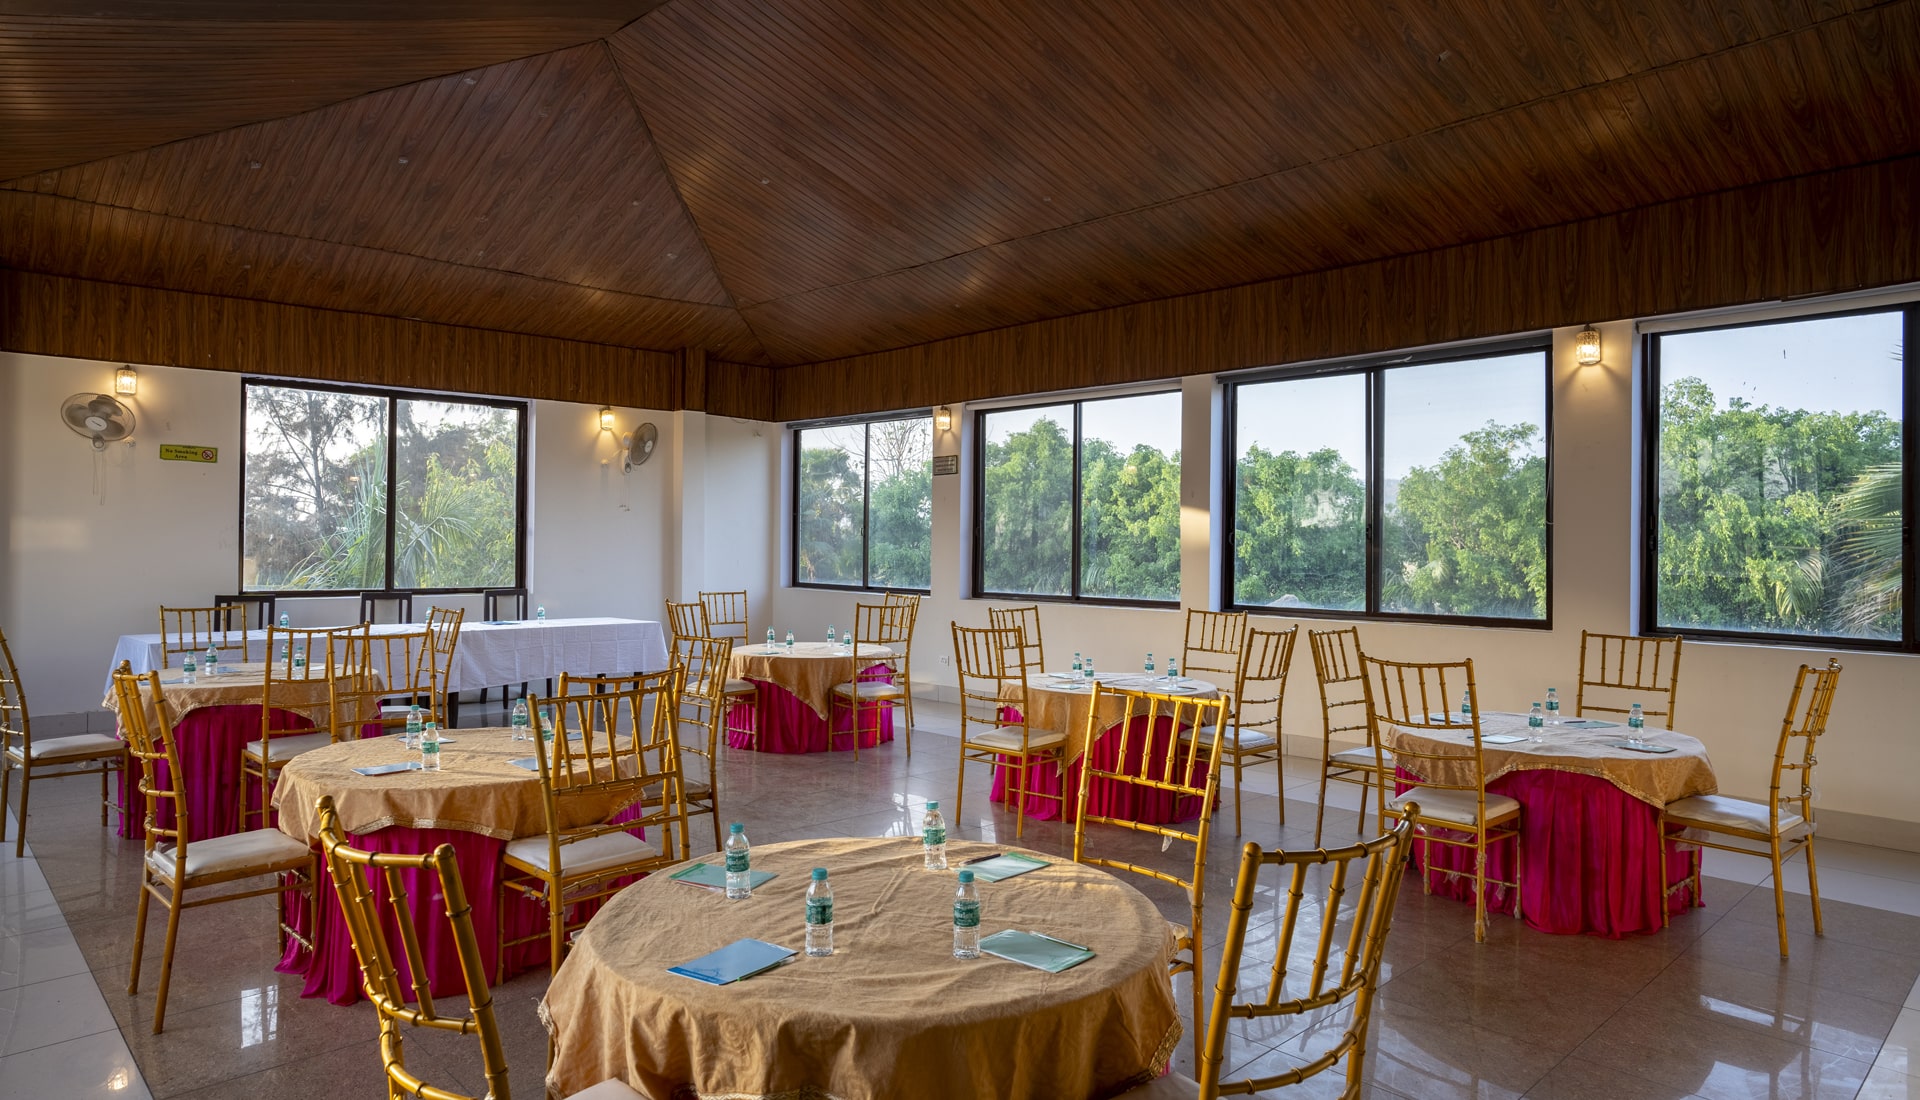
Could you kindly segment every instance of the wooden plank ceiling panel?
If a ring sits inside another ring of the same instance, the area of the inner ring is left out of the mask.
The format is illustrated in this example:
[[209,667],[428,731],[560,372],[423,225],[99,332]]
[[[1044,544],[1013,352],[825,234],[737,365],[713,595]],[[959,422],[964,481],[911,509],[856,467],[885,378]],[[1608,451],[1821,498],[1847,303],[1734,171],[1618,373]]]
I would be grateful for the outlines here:
[[552,50],[602,37],[655,7],[662,0],[590,0],[547,6],[527,0],[466,5],[446,0],[423,3],[217,3],[25,4],[8,0],[0,10],[0,181],[314,108],[375,90]]
[[101,204],[564,281],[579,286],[715,305],[728,303],[699,238],[600,42],[363,96],[293,117],[255,124],[17,181],[16,186]]

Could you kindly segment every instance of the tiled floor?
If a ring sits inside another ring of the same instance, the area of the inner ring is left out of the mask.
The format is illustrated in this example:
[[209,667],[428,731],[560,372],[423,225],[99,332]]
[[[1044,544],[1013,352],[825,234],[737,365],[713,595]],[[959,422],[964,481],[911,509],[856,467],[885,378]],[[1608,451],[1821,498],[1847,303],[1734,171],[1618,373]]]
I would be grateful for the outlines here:
[[[1403,893],[1369,1042],[1368,1095],[1423,1100],[1459,1097],[1638,1098],[1856,1097],[1920,1099],[1920,856],[1828,841],[1820,846],[1827,935],[1811,936],[1803,868],[1789,867],[1792,960],[1778,959],[1766,863],[1710,852],[1706,907],[1677,918],[1665,934],[1622,941],[1548,936],[1496,918],[1487,944],[1474,945],[1469,907],[1423,894],[1411,879]],[[10,840],[0,851],[0,1097],[383,1097],[371,1010],[300,999],[299,981],[275,972],[272,901],[264,898],[185,913],[165,1034],[149,1035],[161,919],[155,915],[141,994],[125,994],[138,846],[101,830],[85,780],[36,786],[29,858],[14,860]],[[942,799],[958,837],[1010,841],[1013,819],[986,800],[987,774],[970,768],[963,813],[952,813],[957,759],[952,708],[924,705],[913,758],[898,744],[861,756],[777,757],[730,751],[723,759],[723,804],[757,842],[820,836],[912,833],[926,798]],[[1316,792],[1309,762],[1290,760],[1284,828],[1271,773],[1248,777],[1245,837],[1269,845],[1310,846]],[[524,974],[496,992],[517,1097],[540,1097],[546,1041],[535,1012],[547,975]],[[1236,1030],[1229,1045],[1230,1072],[1290,1064],[1312,1044],[1313,1027],[1265,1023]],[[468,1041],[422,1034],[406,1039],[410,1065],[473,1092],[478,1086]],[[1225,814],[1210,858],[1208,943],[1217,957],[1236,846]],[[1053,853],[1070,849],[1071,829],[1059,823],[1030,823],[1024,844]],[[1335,790],[1328,819],[1330,842],[1353,834],[1351,788]],[[1165,891],[1148,890],[1171,916],[1185,920],[1184,902]],[[1324,1079],[1278,1095],[1334,1095]],[[1248,965],[1272,943],[1255,934]],[[1191,1073],[1188,1043],[1176,1063]]]

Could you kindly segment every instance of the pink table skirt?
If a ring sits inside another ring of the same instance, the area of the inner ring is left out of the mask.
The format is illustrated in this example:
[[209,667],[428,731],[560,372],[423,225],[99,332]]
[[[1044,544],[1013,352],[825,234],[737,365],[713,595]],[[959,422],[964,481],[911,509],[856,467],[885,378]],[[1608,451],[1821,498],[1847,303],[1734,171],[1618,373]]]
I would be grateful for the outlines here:
[[[1095,780],[1088,789],[1089,811],[1097,815],[1147,823],[1163,824],[1196,819],[1199,815],[1201,798],[1148,790],[1107,780]],[[1073,816],[1072,807],[1079,794],[1081,762],[1077,759],[1068,764],[1064,779],[1059,765],[1050,760],[1031,761],[1021,786],[1025,793],[1025,816],[1046,821]],[[1139,775],[1148,739],[1141,735],[1147,716],[1134,717],[1135,733],[1129,739],[1131,749],[1125,769],[1115,768],[1120,743],[1118,723],[1099,735],[1091,749],[1097,767],[1103,770],[1122,770]],[[1019,758],[1003,755],[995,768],[990,798],[998,803],[1009,800]],[[1176,735],[1170,718],[1162,716],[1152,738],[1153,766],[1147,777],[1161,778],[1168,739]],[[1196,782],[1204,781],[1205,765],[1196,763]],[[1017,709],[1007,708],[1013,722],[1019,720]]]
[[[828,723],[791,692],[769,681],[750,680],[758,689],[759,751],[788,754],[827,752],[833,747],[845,752],[852,747],[850,739],[832,743],[828,735]],[[863,749],[893,741],[892,708],[868,703],[856,710],[837,708],[832,711],[836,728],[843,735],[858,728]],[[756,749],[754,710],[745,704],[733,706],[728,716],[727,743],[733,748]],[[863,681],[886,680],[891,673],[886,665],[875,665],[860,674]]]
[[[1520,801],[1521,915],[1528,926],[1547,933],[1596,935],[1611,938],[1661,931],[1663,903],[1675,914],[1700,903],[1688,885],[1666,898],[1663,887],[1683,884],[1690,875],[1690,860],[1681,848],[1676,825],[1660,838],[1657,810],[1599,777],[1551,770],[1524,770],[1507,774],[1487,784],[1488,792],[1503,794]],[[1427,876],[1434,893],[1473,903],[1473,850],[1415,839],[1414,860]],[[1488,878],[1514,879],[1514,843],[1505,839],[1488,847]],[[1488,885],[1487,911],[1513,914],[1513,889]],[[1409,778],[1403,770],[1399,790],[1407,789]]]

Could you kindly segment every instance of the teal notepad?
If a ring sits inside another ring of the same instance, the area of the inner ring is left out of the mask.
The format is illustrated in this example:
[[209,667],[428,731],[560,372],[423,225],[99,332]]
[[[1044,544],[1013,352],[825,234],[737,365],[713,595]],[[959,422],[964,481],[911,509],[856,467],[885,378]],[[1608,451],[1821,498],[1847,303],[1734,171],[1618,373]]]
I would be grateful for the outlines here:
[[985,953],[1051,973],[1060,973],[1096,956],[1089,948],[1035,932],[1004,930],[980,939],[980,949]]
[[[668,876],[672,880],[711,889],[725,889],[725,872],[723,864],[702,862],[691,865]],[[750,887],[756,889],[776,876],[776,872],[750,871]]]
[[977,880],[988,882],[996,882],[1052,865],[1047,861],[1018,853],[1005,853],[988,860],[960,865],[973,871]]
[[1580,719],[1567,719],[1562,721],[1561,725],[1572,728],[1596,729],[1601,728],[1617,728],[1621,723],[1582,718]]
[[756,939],[744,938],[708,954],[680,965],[668,968],[669,972],[714,985],[725,985],[763,972],[784,963],[796,955],[795,950]]
[[375,776],[401,773],[411,771],[422,770],[423,766],[419,760],[355,768],[351,770],[359,774],[367,776]]
[[1622,742],[1614,745],[1615,748],[1645,753],[1660,754],[1675,752],[1675,746],[1667,745],[1656,745],[1650,744],[1638,745]]

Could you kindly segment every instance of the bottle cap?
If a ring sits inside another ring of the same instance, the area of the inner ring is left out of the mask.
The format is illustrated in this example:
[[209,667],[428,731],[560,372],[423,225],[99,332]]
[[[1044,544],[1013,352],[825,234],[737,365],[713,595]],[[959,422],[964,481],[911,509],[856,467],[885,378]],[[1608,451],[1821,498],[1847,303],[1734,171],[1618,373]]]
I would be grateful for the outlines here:
[[735,822],[730,824],[729,829],[730,833],[738,834],[743,832],[743,823]]
[[958,881],[962,884],[971,884],[975,879],[974,871],[970,869],[963,869],[958,872]]
[[826,881],[828,877],[828,872],[826,868],[818,867],[812,869],[811,874],[812,881]]
[[926,810],[931,811],[938,810],[940,805],[938,801],[928,801],[926,804]]

